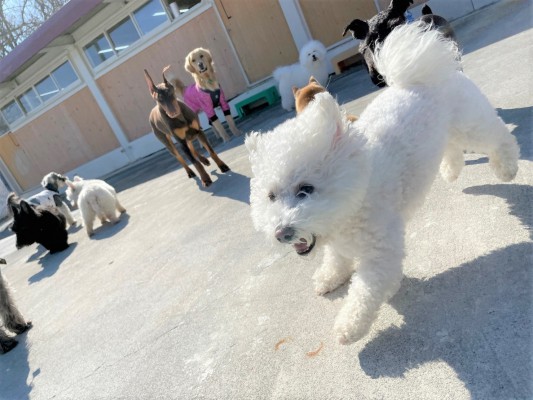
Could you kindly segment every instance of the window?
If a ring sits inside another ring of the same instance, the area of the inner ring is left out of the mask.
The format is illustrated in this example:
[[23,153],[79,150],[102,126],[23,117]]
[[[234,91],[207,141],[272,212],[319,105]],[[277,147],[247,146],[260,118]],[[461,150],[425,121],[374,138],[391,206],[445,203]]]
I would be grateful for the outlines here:
[[59,91],[56,85],[51,76],[48,76],[42,80],[35,86],[38,93],[43,102],[47,101],[47,100],[56,95]]
[[35,92],[33,88],[31,88],[22,95],[18,97],[18,99],[23,109],[26,113],[32,110],[37,107],[41,104],[41,102],[38,96]]
[[169,21],[167,13],[160,0],[150,0],[133,12],[119,23],[100,35],[84,47],[84,51],[92,66],[96,67],[127,49],[144,35],[152,31],[159,26]]
[[12,123],[23,117],[23,113],[20,107],[15,100],[13,100],[1,109],[2,114],[7,123],[11,124]]
[[113,43],[114,50],[118,53],[128,48],[133,42],[137,41],[140,37],[131,19],[128,18],[120,22],[120,23],[116,26],[109,31],[109,35]]
[[78,80],[78,78],[72,66],[69,61],[67,61],[54,70],[51,74],[58,86],[61,90],[66,88],[70,85]]
[[155,28],[168,20],[167,15],[165,11],[162,7],[159,1],[153,0],[151,1],[134,12],[134,16],[137,23],[143,34],[145,34],[151,31]]
[[106,37],[102,34],[84,48],[85,52],[91,63],[93,67],[97,66],[108,59],[114,55],[113,50]]
[[196,5],[200,3],[202,1],[200,0],[172,0],[168,1],[170,2],[171,9],[174,7],[178,9],[178,12],[180,15],[187,12]]
[[0,114],[0,135],[2,135],[8,132],[10,129],[8,125],[3,118],[1,112]]
[[79,80],[77,74],[69,61],[66,61],[55,69],[48,75],[36,83],[36,84],[0,109],[0,135],[10,130],[9,126],[40,106],[71,85]]

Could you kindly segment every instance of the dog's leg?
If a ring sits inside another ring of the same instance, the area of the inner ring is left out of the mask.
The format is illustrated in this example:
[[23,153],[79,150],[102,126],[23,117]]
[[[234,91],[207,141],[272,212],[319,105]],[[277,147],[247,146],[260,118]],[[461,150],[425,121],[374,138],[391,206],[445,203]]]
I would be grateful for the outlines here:
[[121,204],[116,196],[115,197],[115,207],[119,213],[123,214],[124,213],[127,211]]
[[[0,272],[0,316],[3,321],[6,328],[14,333],[19,334],[24,332],[32,326],[31,322],[26,322],[15,304],[5,281]],[[3,342],[7,336],[2,337],[0,333],[0,342]]]
[[17,340],[16,340],[8,335],[1,327],[0,329],[0,354],[3,354],[8,352],[14,348],[18,344]]
[[313,277],[316,293],[322,295],[335,290],[349,279],[353,272],[353,260],[344,257],[337,253],[333,247],[329,245],[325,247],[325,253],[322,266],[314,273]]
[[231,114],[227,114],[229,115],[226,115],[226,120],[231,131],[234,136],[240,136],[242,133],[237,127],[233,118]]
[[209,143],[203,131],[199,131],[198,136],[198,138],[203,147],[207,150],[211,157],[215,162],[219,168],[223,173],[230,171],[230,169],[218,156]]
[[366,240],[362,238],[365,251],[361,253],[360,263],[357,269],[357,273],[353,274],[350,288],[344,304],[336,318],[334,329],[340,342],[344,344],[357,341],[367,334],[374,320],[381,305],[397,292],[400,286],[402,277],[402,262],[404,255],[404,234],[403,223],[396,217],[396,223],[388,219],[391,223],[382,225],[381,229],[369,232]]
[[[211,185],[212,181],[202,164],[195,158],[194,154],[198,155],[197,154],[196,150],[194,148],[192,141],[188,140],[186,142],[186,146],[189,150],[191,154],[191,156],[193,160],[193,164],[198,172],[199,173],[202,184],[202,186],[207,187]],[[203,131],[198,131],[201,132]]]
[[71,226],[76,224],[76,220],[73,217],[67,205],[63,203],[58,207],[59,211],[64,215],[69,225],[71,225]]
[[443,179],[448,182],[452,182],[456,180],[460,174],[464,165],[463,149],[451,141],[447,145],[443,155],[443,158],[440,165],[440,173]]
[[156,136],[164,145],[171,154],[175,157],[185,170],[187,174],[188,178],[193,178],[197,176],[192,169],[188,166],[185,160],[175,147],[170,135],[171,134],[165,134],[159,131],[153,126],[153,131]]
[[220,121],[221,120],[216,120],[211,122],[211,125],[217,135],[221,138],[222,138],[223,142],[227,142],[231,139],[230,138]]
[[[82,218],[87,234],[90,238],[94,233],[93,227],[95,216],[96,218],[96,212],[89,206],[83,206],[81,202],[80,205],[80,210]],[[100,220],[104,223],[105,219],[104,217],[104,221]]]

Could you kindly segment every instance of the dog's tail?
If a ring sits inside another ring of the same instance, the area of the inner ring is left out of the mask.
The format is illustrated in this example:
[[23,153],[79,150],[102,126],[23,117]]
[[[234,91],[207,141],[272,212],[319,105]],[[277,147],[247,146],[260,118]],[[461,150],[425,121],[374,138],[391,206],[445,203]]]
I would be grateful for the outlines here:
[[461,69],[459,51],[455,42],[447,39],[437,30],[431,29],[429,25],[422,23],[414,23],[400,26],[394,29],[381,46],[377,46],[374,58],[377,67],[389,87],[408,87],[417,85],[428,86],[444,81]]

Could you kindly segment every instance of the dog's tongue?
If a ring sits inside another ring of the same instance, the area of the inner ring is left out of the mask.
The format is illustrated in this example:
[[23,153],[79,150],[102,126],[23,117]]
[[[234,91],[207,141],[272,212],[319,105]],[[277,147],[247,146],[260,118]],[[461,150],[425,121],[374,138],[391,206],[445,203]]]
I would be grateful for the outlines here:
[[297,253],[301,253],[306,251],[308,250],[308,246],[307,241],[306,241],[303,239],[300,240],[303,242],[299,243],[293,244],[293,246]]

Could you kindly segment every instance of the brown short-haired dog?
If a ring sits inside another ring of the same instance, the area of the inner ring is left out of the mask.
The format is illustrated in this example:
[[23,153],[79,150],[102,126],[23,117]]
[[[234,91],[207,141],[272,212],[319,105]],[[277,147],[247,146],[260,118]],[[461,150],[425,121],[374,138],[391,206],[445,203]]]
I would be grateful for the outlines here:
[[[301,112],[314,98],[316,94],[321,93],[327,90],[311,75],[308,85],[301,88],[293,87],[293,92],[295,99],[295,106],[297,114]],[[352,122],[357,120],[357,117],[353,115],[347,114],[346,117],[348,120]]]

